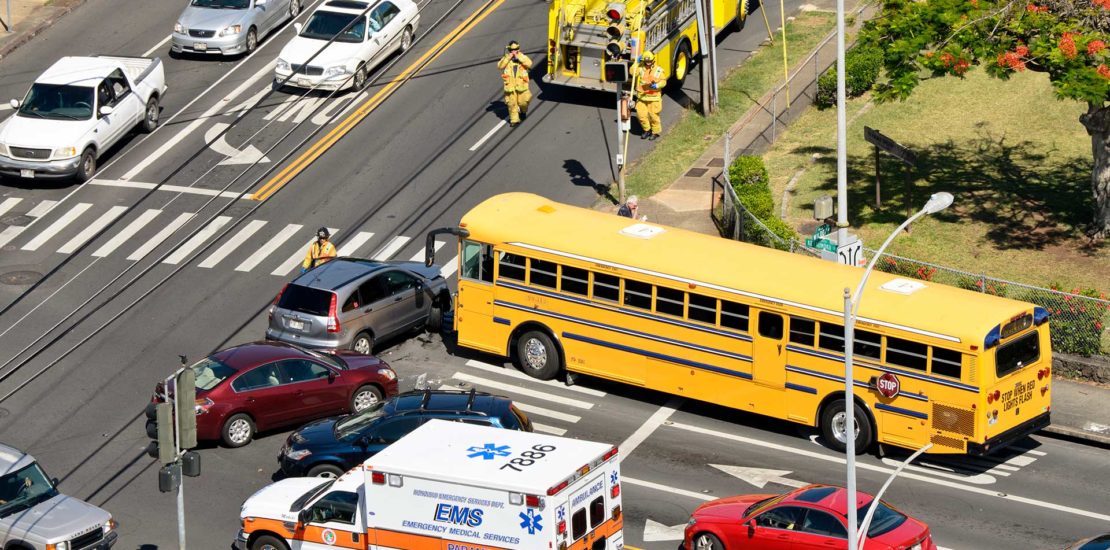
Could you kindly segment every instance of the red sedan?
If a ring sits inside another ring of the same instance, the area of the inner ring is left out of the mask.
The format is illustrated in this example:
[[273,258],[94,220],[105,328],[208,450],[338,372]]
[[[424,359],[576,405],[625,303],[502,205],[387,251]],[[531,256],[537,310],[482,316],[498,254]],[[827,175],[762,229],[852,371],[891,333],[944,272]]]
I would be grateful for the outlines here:
[[[230,447],[240,447],[250,443],[255,433],[285,426],[299,425],[318,418],[345,413],[360,412],[397,393],[397,375],[388,364],[374,356],[345,351],[326,354],[280,342],[255,342],[222,350],[192,365],[196,378],[197,436],[199,440],[221,440]],[[163,383],[156,385],[153,401],[163,400]]]
[[[703,504],[694,511],[686,526],[683,548],[687,550],[713,550],[750,548],[764,550],[823,550],[847,548],[846,511],[846,490],[839,487],[812,485],[781,495],[748,495],[725,498]],[[871,521],[865,546],[866,550],[937,550],[928,526],[892,508],[880,501]],[[860,523],[874,497],[857,491],[858,517]]]

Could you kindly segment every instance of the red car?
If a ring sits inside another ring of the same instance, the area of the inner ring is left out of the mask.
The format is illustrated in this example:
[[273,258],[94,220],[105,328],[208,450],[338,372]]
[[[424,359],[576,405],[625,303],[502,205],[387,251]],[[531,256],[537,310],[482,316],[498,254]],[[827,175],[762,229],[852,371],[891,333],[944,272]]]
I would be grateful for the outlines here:
[[[823,550],[847,548],[846,515],[846,490],[841,487],[810,485],[782,495],[748,495],[725,498],[703,504],[694,511],[686,526],[683,546],[685,550],[758,549],[763,550]],[[869,550],[937,550],[928,526],[880,502],[871,522],[865,547]],[[860,523],[874,497],[857,491],[858,517]]]
[[[345,351],[327,354],[280,342],[255,342],[222,350],[192,365],[196,378],[197,440],[221,440],[230,447],[240,447],[250,443],[255,433],[285,426],[299,425],[318,418],[339,414],[360,412],[397,393],[398,385],[396,373],[388,364],[374,356]],[[163,400],[163,382],[156,386],[153,401]]]

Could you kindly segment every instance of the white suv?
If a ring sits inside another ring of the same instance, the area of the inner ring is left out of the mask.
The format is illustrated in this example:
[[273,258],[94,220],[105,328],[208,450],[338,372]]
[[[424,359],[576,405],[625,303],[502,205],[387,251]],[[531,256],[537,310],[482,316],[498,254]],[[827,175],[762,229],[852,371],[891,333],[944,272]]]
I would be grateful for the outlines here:
[[419,11],[413,0],[379,0],[375,2],[352,0],[328,0],[311,15],[305,25],[294,24],[298,33],[283,49],[275,64],[275,86],[282,84],[293,86],[326,90],[337,90],[347,88],[361,89],[365,85],[368,73],[383,60],[395,52],[404,52],[411,46],[419,21]]

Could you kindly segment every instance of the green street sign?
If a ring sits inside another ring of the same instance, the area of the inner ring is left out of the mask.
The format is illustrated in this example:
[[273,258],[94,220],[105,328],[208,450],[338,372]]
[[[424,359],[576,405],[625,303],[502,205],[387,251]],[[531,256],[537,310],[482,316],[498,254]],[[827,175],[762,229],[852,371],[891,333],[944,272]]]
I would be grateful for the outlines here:
[[814,248],[828,251],[833,253],[837,252],[837,247],[835,243],[826,239],[814,238],[805,240],[805,245],[810,248]]

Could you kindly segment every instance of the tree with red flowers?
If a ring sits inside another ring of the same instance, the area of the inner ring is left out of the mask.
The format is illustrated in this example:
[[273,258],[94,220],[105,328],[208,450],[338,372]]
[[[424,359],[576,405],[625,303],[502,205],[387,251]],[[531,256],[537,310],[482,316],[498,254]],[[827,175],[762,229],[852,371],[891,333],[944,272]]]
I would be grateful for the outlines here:
[[1078,119],[1091,137],[1094,164],[1091,179],[1096,205],[1096,211],[1090,234],[1095,239],[1110,237],[1110,74],[1110,49],[1110,0],[996,0],[886,0],[881,15],[866,25],[861,40],[883,48],[885,73],[890,79],[876,88],[879,99],[906,99],[925,76],[963,76],[973,64],[982,66],[992,76],[1007,80],[1013,73],[1027,70],[1047,73],[1058,98],[1086,102],[1088,109]]

